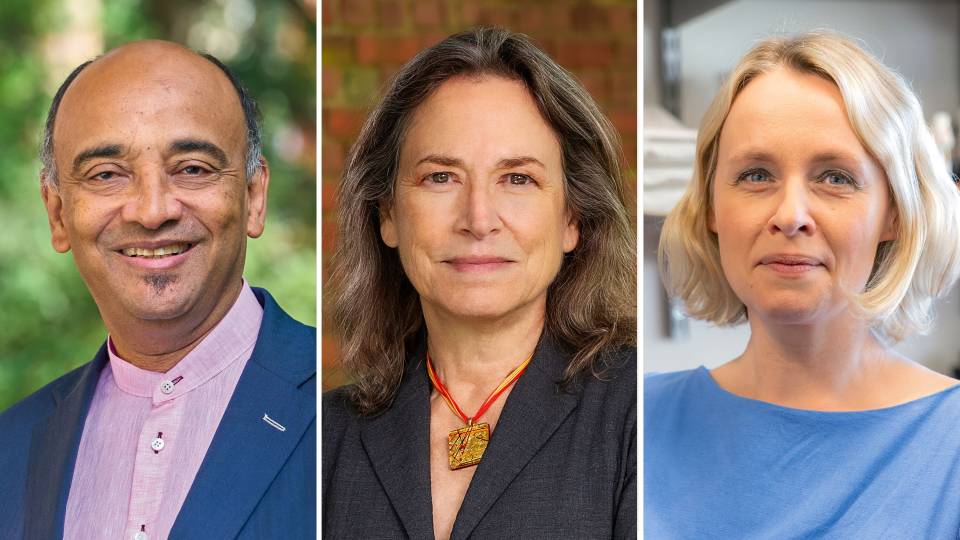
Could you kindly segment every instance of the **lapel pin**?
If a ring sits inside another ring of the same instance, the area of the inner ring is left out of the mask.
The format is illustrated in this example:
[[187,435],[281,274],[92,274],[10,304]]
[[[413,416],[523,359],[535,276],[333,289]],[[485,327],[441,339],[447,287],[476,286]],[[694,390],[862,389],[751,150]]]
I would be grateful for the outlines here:
[[265,413],[262,419],[264,421],[269,425],[282,432],[286,431],[285,427],[276,421],[271,418]]

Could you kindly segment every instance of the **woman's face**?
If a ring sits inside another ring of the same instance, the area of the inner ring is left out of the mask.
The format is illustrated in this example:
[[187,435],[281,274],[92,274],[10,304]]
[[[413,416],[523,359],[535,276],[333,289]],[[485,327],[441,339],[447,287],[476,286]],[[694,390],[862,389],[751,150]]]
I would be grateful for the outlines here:
[[530,94],[520,82],[489,76],[480,78],[457,78],[446,81],[416,110],[402,146],[393,205],[381,211],[381,237],[387,245],[398,248],[404,271],[420,295],[425,313],[443,316],[496,319],[525,308],[544,309],[547,288],[558,272],[564,254],[576,247],[579,229],[565,206],[560,144],[554,132],[540,114]]
[[828,320],[848,307],[844,291],[861,292],[868,280],[880,241],[895,239],[895,209],[891,206],[885,173],[859,141],[849,123],[839,89],[827,79],[781,67],[750,81],[735,100],[720,135],[717,167],[712,187],[713,211],[709,226],[718,236],[723,272],[753,319],[802,324]]

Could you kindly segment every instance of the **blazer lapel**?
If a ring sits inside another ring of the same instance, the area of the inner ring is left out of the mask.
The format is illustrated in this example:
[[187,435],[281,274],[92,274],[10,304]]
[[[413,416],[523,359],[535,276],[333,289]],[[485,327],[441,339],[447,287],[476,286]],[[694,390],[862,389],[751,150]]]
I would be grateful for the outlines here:
[[577,406],[579,399],[576,395],[558,392],[556,384],[560,377],[567,358],[550,338],[545,336],[541,341],[534,359],[510,392],[487,449],[466,493],[451,534],[451,540],[467,538],[493,504],[567,417]]
[[[316,418],[316,394],[300,388],[315,379],[315,340],[309,340],[295,330],[300,326],[291,319],[263,292],[255,289],[264,305],[264,316],[257,344],[246,366],[170,534],[170,538],[232,538],[236,537],[268,487]],[[314,478],[305,478],[304,482],[313,482]]]
[[92,362],[83,367],[79,376],[73,383],[67,382],[52,391],[56,407],[50,416],[35,427],[31,443],[31,456],[28,466],[25,502],[25,538],[59,538],[63,536],[66,506],[78,451],[87,413],[102,370],[108,359],[104,345]]
[[[433,526],[429,454],[429,405],[430,387],[421,361],[413,361],[404,377],[394,404],[383,413],[361,425],[361,441],[384,490],[410,538],[434,538]],[[424,357],[422,350],[412,357],[418,359]]]

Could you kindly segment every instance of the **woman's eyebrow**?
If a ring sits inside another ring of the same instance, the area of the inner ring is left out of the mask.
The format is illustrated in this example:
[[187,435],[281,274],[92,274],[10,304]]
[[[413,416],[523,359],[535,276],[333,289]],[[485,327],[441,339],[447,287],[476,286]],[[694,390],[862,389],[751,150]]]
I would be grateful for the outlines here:
[[[763,162],[776,162],[777,158],[772,153],[761,150],[748,150],[732,155],[728,160],[736,162],[752,161]],[[813,155],[809,162],[812,163],[825,163],[842,161],[845,162],[860,162],[859,158],[846,152],[824,151]]]
[[[500,159],[497,163],[497,168],[508,168],[517,167],[525,165],[536,165],[546,170],[546,166],[541,161],[534,157],[530,156],[518,156]],[[416,165],[424,163],[431,163],[444,166],[466,168],[464,161],[458,158],[441,154],[430,154],[419,160]]]
[[730,157],[729,160],[738,162],[749,161],[772,162],[776,161],[775,157],[771,153],[760,150],[751,150],[753,149],[740,152],[735,154]]
[[514,157],[502,159],[498,163],[498,168],[508,168],[517,167],[525,165],[537,165],[542,168],[546,169],[545,165],[539,160],[533,157],[527,156],[521,156],[519,157]]
[[424,163],[431,163],[439,165],[446,166],[465,168],[463,160],[451,156],[440,154],[430,154],[419,160],[416,164],[417,165]]

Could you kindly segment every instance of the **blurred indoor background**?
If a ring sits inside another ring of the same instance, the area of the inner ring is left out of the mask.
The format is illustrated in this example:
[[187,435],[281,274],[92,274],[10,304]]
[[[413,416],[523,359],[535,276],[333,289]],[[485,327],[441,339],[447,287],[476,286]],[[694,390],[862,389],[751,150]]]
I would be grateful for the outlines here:
[[[367,113],[376,103],[384,84],[402,65],[419,51],[454,33],[477,26],[499,26],[528,35],[561,65],[573,73],[593,96],[618,130],[623,141],[625,178],[630,207],[635,209],[636,175],[637,63],[636,28],[637,12],[634,0],[328,0],[321,3],[322,21],[322,253],[325,267],[335,244],[336,217],[334,196],[346,155]],[[346,382],[344,375],[333,367],[337,348],[332,334],[326,329],[323,338],[323,388],[328,389]]]
[[0,189],[0,410],[74,367],[91,360],[106,334],[95,306],[69,255],[59,255],[51,249],[47,221],[39,195],[37,152],[47,109],[59,84],[76,65],[126,41],[147,38],[169,39],[215,55],[231,68],[259,102],[262,114],[265,152],[271,167],[268,219],[264,236],[249,243],[245,276],[251,284],[268,288],[284,309],[301,321],[316,325],[316,111],[316,6],[313,0],[9,0],[0,4],[0,168],[5,171]]
[[[643,353],[645,371],[672,371],[705,365],[710,369],[741,354],[749,334],[746,325],[723,329],[684,317],[680,306],[670,304],[661,285],[656,260],[658,236],[663,217],[677,201],[691,175],[697,125],[727,73],[756,41],[772,34],[794,33],[817,29],[832,29],[853,38],[906,79],[920,98],[928,123],[936,126],[948,160],[958,155],[947,143],[955,136],[960,110],[960,4],[954,0],[647,0],[644,4],[644,154]],[[919,336],[898,345],[896,350],[940,372],[953,375],[960,361],[960,290],[956,290],[938,306],[938,322],[930,336]]]

